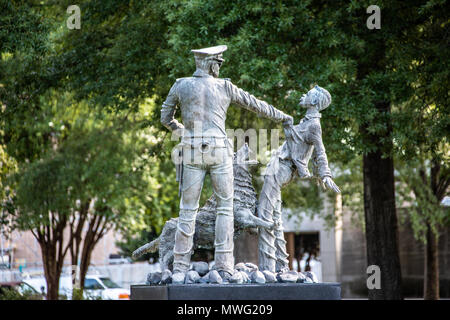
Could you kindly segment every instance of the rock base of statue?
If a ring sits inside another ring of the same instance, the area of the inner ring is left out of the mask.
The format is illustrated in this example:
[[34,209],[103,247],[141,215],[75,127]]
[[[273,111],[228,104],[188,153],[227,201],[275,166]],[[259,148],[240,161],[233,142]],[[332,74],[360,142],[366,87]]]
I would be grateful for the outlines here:
[[131,286],[131,300],[341,300],[341,287],[339,283],[266,283],[264,284],[179,284],[157,285],[135,285]]

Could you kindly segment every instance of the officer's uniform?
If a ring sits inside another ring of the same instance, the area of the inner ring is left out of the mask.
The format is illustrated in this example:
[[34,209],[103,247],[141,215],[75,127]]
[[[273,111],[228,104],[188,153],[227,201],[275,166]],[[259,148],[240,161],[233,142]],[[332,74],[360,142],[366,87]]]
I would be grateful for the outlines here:
[[[231,102],[244,108],[276,121],[286,120],[288,116],[265,102],[257,99],[247,92],[235,86],[228,80],[213,77],[203,70],[198,68],[192,77],[178,79],[172,87],[162,107],[161,114],[161,123],[171,130],[184,129],[181,144],[183,148],[183,167],[181,191],[180,211],[174,249],[174,272],[185,272],[189,267],[195,229],[195,221],[205,174],[209,172],[211,176],[212,185],[217,201],[217,213],[215,229],[215,265],[217,270],[232,273],[234,268],[233,247],[233,235],[234,231],[233,214],[233,184],[232,147],[226,135],[225,126],[226,113]],[[195,50],[196,58],[216,56],[226,50],[226,46],[219,46],[210,48]],[[176,121],[174,117],[176,106],[180,106],[183,125]],[[197,130],[200,123],[201,129]]]

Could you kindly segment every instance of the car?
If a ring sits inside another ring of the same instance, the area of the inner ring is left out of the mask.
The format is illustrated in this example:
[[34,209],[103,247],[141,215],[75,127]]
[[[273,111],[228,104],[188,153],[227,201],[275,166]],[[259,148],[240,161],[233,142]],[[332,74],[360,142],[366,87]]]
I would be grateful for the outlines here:
[[9,282],[4,282],[0,283],[0,299],[17,300],[25,299],[30,300],[43,300],[44,296],[28,284],[22,281],[11,281]]
[[[91,275],[87,274],[84,283],[84,290],[83,295],[85,299],[119,300],[129,300],[130,294],[130,290],[128,289],[122,288],[111,280],[108,276],[102,275]],[[72,277],[70,276],[64,275],[60,277],[59,290],[59,294],[66,297],[68,299],[72,299]],[[34,278],[23,280],[36,290],[39,290],[45,293],[47,288],[44,276],[39,278]]]
[[103,300],[129,300],[130,294],[130,290],[122,288],[112,281],[109,277],[101,275],[90,275],[86,277],[84,284],[85,292],[85,296],[88,298],[100,298]]
[[108,262],[110,265],[117,264],[129,264],[133,262],[131,258],[122,256],[118,254],[110,254],[109,257]]
[[35,277],[37,276],[31,277],[32,276],[27,276],[23,278],[22,281],[34,289],[38,292],[44,295],[46,294],[46,291],[47,285],[45,277],[41,276]]

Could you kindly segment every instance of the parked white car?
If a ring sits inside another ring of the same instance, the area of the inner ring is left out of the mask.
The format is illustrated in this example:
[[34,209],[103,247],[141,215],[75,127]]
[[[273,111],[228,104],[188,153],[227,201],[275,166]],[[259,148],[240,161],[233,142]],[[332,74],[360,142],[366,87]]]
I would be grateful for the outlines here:
[[109,277],[101,275],[87,275],[84,284],[84,294],[86,298],[95,298],[99,297],[103,300],[129,300],[130,294],[130,290],[122,288],[112,281]]
[[133,262],[131,258],[122,256],[117,254],[110,254],[109,257],[108,262],[110,265],[121,264],[129,264]]
[[[109,277],[102,275],[86,275],[85,283],[84,287],[85,289],[83,294],[85,299],[119,300],[129,300],[130,293],[129,289],[122,288],[112,281]],[[65,295],[68,300],[72,298],[72,276],[60,276],[59,292],[61,295]],[[46,293],[47,288],[45,278],[41,277],[37,278],[24,279],[23,281],[39,292],[43,292]]]

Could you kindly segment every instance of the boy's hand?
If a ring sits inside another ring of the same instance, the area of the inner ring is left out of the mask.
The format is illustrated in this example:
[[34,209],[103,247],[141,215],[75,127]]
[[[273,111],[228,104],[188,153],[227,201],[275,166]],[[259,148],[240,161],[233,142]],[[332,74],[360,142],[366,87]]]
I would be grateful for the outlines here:
[[334,182],[331,178],[332,177],[325,177],[324,179],[323,177],[323,182],[326,187],[331,190],[335,192],[335,193],[339,193],[341,192],[339,188]]
[[289,126],[293,125],[293,117],[289,115],[286,115],[286,117],[283,121],[283,126]]

